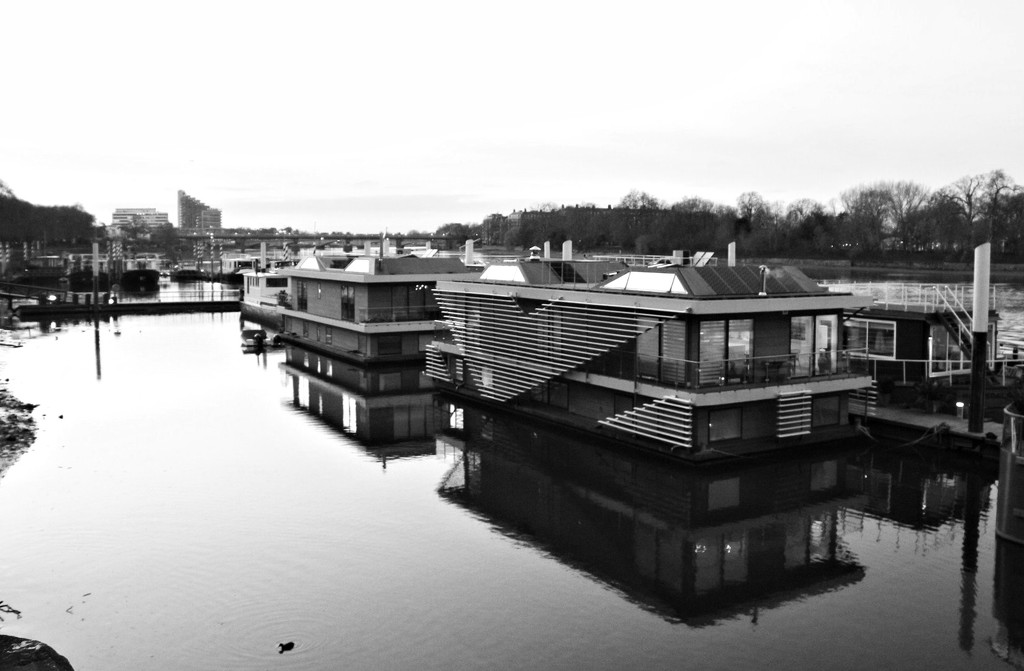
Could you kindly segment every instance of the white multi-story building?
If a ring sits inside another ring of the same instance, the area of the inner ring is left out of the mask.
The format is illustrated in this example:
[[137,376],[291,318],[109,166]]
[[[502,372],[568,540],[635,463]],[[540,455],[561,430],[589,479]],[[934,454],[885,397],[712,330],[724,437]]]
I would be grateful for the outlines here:
[[118,208],[113,212],[111,224],[117,226],[124,226],[136,224],[140,224],[150,227],[155,227],[170,224],[167,212],[159,212],[154,208]]

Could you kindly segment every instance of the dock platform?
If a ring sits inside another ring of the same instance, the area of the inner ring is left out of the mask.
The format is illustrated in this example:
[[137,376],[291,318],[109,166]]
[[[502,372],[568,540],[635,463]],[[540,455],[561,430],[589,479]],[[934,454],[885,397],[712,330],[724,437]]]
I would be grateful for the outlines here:
[[1003,427],[999,422],[984,420],[982,432],[968,431],[968,419],[941,413],[929,413],[920,409],[886,406],[873,409],[870,415],[863,420],[863,425],[873,438],[889,443],[910,444],[921,444],[929,446],[977,453],[983,457],[997,459]]
[[95,306],[82,303],[59,303],[36,305],[21,305],[13,311],[20,319],[37,321],[45,317],[51,318],[60,317],[90,317],[95,312],[102,316],[140,314],[163,314],[197,312],[240,312],[240,304],[238,298],[222,300],[163,301],[129,301],[113,303],[100,303]]

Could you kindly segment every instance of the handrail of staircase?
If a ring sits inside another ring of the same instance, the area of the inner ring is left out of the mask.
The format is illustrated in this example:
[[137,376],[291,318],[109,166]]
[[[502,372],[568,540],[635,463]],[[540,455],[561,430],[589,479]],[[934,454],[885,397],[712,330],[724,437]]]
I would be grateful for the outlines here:
[[948,285],[936,285],[935,290],[937,295],[941,300],[946,309],[946,312],[951,313],[959,326],[960,332],[962,337],[970,338],[969,342],[973,342],[971,326],[965,323],[960,314],[969,314],[955,291],[951,290]]

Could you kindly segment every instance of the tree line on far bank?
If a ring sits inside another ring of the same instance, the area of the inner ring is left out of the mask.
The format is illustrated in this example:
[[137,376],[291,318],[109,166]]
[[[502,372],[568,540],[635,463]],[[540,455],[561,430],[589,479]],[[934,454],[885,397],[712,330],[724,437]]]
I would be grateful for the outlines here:
[[[740,195],[735,205],[723,205],[695,196],[669,204],[643,191],[630,191],[617,205],[600,208],[589,202],[568,207],[546,204],[508,214],[490,214],[479,224],[445,224],[435,231],[459,239],[476,238],[481,244],[523,249],[548,241],[557,246],[570,239],[578,250],[618,250],[631,253],[663,254],[675,249],[722,251],[735,240],[745,256],[773,256],[862,259],[883,256],[895,260],[909,256],[925,256],[938,260],[970,260],[974,246],[991,241],[994,261],[1024,262],[1024,189],[1001,169],[967,177],[934,191],[910,181],[880,182],[849,188],[827,204],[805,198],[787,204],[768,201],[754,191]],[[95,217],[79,206],[39,206],[21,200],[0,180],[0,241],[81,244],[96,239]],[[176,248],[176,230],[171,226],[148,231],[139,247]]]
[[94,231],[95,217],[83,209],[81,205],[61,206],[45,206],[37,205],[18,199],[4,182],[0,180],[0,240],[7,242],[59,241],[66,242],[86,242],[93,239]]
[[660,254],[674,249],[722,251],[735,240],[745,255],[856,259],[884,255],[893,258],[924,255],[943,260],[969,260],[976,245],[991,241],[994,261],[1024,261],[1024,190],[1000,169],[988,173],[964,177],[936,191],[910,181],[887,181],[853,187],[828,204],[804,198],[787,204],[767,201],[755,191],[742,194],[734,205],[721,205],[696,196],[668,204],[643,191],[630,191],[615,207],[600,208],[588,203],[568,207],[546,204],[508,215],[492,214],[476,225],[446,224],[437,231],[479,239],[483,244],[525,249],[549,241],[557,246],[570,239],[578,250],[614,249],[639,253]]

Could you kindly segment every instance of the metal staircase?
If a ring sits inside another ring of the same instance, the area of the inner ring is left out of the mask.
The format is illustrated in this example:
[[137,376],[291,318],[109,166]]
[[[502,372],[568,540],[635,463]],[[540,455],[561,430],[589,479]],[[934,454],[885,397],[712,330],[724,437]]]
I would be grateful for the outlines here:
[[974,340],[971,325],[971,316],[960,300],[956,293],[949,286],[936,286],[936,293],[942,308],[938,313],[939,317],[947,331],[955,338],[965,357],[970,360],[972,356]]

